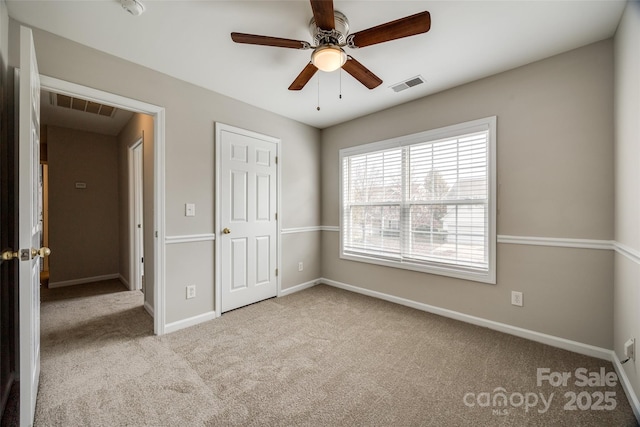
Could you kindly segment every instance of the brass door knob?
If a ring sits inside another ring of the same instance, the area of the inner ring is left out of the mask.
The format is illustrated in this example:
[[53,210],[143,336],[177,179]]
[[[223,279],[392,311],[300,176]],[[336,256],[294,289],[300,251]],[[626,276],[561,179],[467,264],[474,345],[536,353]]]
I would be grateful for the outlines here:
[[50,255],[51,254],[51,250],[47,247],[41,247],[40,249],[36,249],[32,248],[31,250],[31,254],[32,258],[38,257],[38,256],[43,258]]
[[223,230],[223,234],[230,234],[231,232],[232,231],[228,228],[224,228]]
[[17,258],[19,258],[19,252],[17,251],[4,251],[1,256],[2,260],[7,261]]

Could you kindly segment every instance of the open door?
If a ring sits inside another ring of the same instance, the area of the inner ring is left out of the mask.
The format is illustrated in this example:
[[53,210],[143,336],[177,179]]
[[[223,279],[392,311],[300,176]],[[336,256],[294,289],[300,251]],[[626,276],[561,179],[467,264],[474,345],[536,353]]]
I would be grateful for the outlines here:
[[19,331],[20,420],[20,426],[33,426],[39,380],[40,360],[40,260],[50,252],[47,248],[41,248],[42,219],[41,172],[39,161],[40,101],[40,84],[32,33],[30,29],[21,26],[20,37],[19,114],[18,172],[19,176],[19,225],[18,236],[20,249],[16,255],[20,258],[19,279]]
[[144,227],[143,196],[143,139],[141,139],[129,147],[128,155],[129,157],[129,178],[130,210],[130,231],[131,271],[130,290],[140,290],[145,292],[144,286]]

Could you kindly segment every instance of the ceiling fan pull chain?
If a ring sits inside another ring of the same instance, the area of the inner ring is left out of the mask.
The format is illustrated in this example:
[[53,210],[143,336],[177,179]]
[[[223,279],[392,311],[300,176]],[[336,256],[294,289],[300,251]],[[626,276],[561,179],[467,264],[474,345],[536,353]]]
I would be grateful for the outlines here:
[[341,86],[342,81],[341,76],[342,78],[342,70],[341,68],[337,71],[339,71],[339,99],[342,99],[342,84]]
[[320,111],[320,75],[318,75],[317,82],[318,82],[317,89],[318,90],[317,97],[317,111]]

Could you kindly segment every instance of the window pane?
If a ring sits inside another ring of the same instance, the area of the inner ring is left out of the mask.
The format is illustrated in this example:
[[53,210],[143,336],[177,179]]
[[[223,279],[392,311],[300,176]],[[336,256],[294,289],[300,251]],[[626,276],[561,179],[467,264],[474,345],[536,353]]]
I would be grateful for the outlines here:
[[391,150],[350,157],[347,166],[350,180],[347,201],[355,203],[394,201],[398,202],[402,199],[401,149]]
[[400,250],[400,206],[379,206],[371,205],[369,206],[353,206],[346,213],[344,222],[347,226],[345,229],[345,239],[344,244],[345,250],[352,250],[375,254],[398,257]]
[[413,259],[480,268],[487,268],[486,234],[487,226],[486,210],[484,205],[422,205],[411,207],[410,244],[406,256]]
[[447,212],[447,206],[443,205],[423,205],[419,206],[411,206],[410,211],[410,244],[407,252],[407,256],[413,258],[421,258],[426,259],[435,255],[443,245],[447,244],[447,232],[444,226],[443,219]]

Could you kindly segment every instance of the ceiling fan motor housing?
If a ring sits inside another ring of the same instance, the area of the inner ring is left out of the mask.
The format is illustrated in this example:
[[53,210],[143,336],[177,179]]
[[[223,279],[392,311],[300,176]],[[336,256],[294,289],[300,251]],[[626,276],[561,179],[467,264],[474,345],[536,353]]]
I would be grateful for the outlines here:
[[338,11],[334,11],[335,28],[332,30],[323,30],[316,25],[314,17],[312,18],[309,24],[309,29],[316,46],[331,45],[345,45],[347,36],[349,33],[349,25],[348,20],[345,15]]

